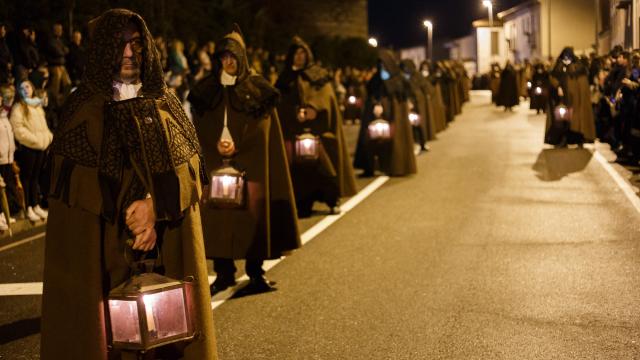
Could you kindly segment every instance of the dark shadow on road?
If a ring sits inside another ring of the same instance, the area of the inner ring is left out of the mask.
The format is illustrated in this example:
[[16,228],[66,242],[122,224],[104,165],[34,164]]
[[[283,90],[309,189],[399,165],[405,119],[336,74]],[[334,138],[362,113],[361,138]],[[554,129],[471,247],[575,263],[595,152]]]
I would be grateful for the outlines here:
[[11,323],[0,325],[0,346],[29,336],[37,334],[40,332],[40,327],[41,317],[36,318],[24,319],[16,321]]
[[569,174],[579,172],[585,169],[593,155],[589,150],[583,149],[545,149],[540,152],[536,161],[532,168],[537,173],[536,175],[540,180],[547,181],[558,181]]

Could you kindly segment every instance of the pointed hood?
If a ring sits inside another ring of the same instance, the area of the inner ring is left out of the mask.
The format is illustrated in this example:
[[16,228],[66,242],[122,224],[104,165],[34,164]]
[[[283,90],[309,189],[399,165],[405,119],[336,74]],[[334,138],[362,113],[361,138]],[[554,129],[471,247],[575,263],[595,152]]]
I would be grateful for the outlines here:
[[[285,66],[276,83],[276,87],[282,91],[288,90],[292,84],[297,78],[298,75],[302,76],[305,80],[310,82],[314,87],[319,88],[323,86],[332,79],[328,71],[315,62],[315,58],[308,44],[299,36],[294,36],[285,60]],[[303,69],[293,70],[293,60],[295,52],[300,48],[304,49],[307,55],[307,61]]]
[[236,24],[234,24],[233,29],[230,33],[226,35],[217,43],[215,57],[219,64],[222,53],[229,52],[234,55],[238,62],[238,81],[246,78],[252,73],[250,68],[246,49],[246,45],[240,27]]

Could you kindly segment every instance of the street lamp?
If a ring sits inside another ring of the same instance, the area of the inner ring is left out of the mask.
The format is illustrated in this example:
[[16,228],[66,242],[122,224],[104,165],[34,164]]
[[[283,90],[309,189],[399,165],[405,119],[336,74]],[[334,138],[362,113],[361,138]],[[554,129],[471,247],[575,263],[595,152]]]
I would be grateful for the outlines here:
[[368,39],[368,43],[373,47],[377,47],[378,46],[378,42],[376,38],[372,37]]
[[427,55],[429,59],[429,60],[433,60],[433,52],[432,54],[433,48],[433,43],[432,45],[433,37],[433,24],[432,22],[428,20],[424,20],[423,22],[423,26],[428,29],[427,30],[428,39],[427,50]]
[[483,6],[488,8],[489,17],[489,21],[490,27],[493,27],[493,5],[491,0],[484,0],[483,2]]

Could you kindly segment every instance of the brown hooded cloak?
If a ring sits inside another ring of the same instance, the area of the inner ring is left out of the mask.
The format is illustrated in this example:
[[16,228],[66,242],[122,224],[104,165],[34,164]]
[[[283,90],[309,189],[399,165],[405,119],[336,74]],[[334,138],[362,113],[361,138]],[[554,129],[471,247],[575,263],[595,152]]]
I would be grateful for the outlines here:
[[[177,99],[167,91],[156,49],[143,19],[132,11],[117,9],[108,11],[90,23],[93,27],[88,52],[88,66],[83,83],[68,99],[63,109],[62,122],[55,135],[52,146],[52,191],[49,198],[50,208],[46,236],[42,322],[41,359],[45,360],[74,359],[102,360],[120,358],[116,351],[108,351],[108,337],[105,326],[105,303],[109,290],[124,282],[131,274],[123,254],[129,234],[124,221],[126,210],[133,201],[144,199],[147,193],[151,195],[157,216],[156,230],[164,275],[177,279],[193,276],[197,334],[193,342],[159,348],[156,353],[168,352],[169,356],[198,360],[217,358],[205,256],[200,223],[199,204],[202,171],[199,150],[194,130]],[[113,102],[113,73],[118,70],[124,45],[121,34],[130,23],[137,25],[143,41],[142,86],[140,97],[120,102]]]
[[[280,75],[276,84],[282,95],[278,110],[291,164],[291,172],[296,198],[300,206],[307,207],[303,212],[310,212],[313,201],[322,201],[334,206],[340,197],[354,196],[357,192],[355,178],[342,128],[342,117],[332,85],[329,72],[314,62],[314,57],[308,45],[300,37],[295,37],[287,55],[284,71]],[[322,144],[318,161],[311,163],[296,163],[293,159],[295,138],[308,130],[320,139]],[[307,64],[304,69],[292,70],[294,52],[300,48],[307,52]],[[297,110],[301,107],[310,107],[316,110],[318,116],[313,120],[300,123],[297,119]]]
[[238,75],[235,85],[223,86],[220,81],[221,67],[219,60],[214,62],[217,69],[195,86],[188,97],[196,112],[194,119],[197,135],[201,143],[208,170],[214,170],[222,165],[223,158],[216,148],[224,127],[224,112],[227,108],[228,128],[237,151],[232,158],[232,165],[245,173],[246,188],[244,206],[236,209],[222,209],[204,205],[202,211],[202,219],[205,232],[207,258],[246,259],[275,259],[301,246],[297,223],[295,203],[278,115],[275,106],[279,96],[278,91],[262,77],[252,72],[248,64],[245,44],[238,29],[227,36],[216,45],[217,60],[223,52],[231,52],[239,62]]

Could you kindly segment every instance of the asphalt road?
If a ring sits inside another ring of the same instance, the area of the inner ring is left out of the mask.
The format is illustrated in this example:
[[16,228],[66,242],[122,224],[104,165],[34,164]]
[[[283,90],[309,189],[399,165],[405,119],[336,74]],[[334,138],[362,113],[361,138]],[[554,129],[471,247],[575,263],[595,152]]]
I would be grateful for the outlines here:
[[[521,108],[511,115],[485,104],[484,98],[477,98],[437,141],[431,142],[431,152],[418,157],[419,174],[405,178],[394,178],[302,248],[269,271],[267,277],[278,282],[278,292],[229,300],[214,310],[220,359],[551,359],[640,359],[640,215],[589,150],[553,150],[542,148],[544,119]],[[38,359],[40,296],[0,296],[0,359]],[[41,281],[43,239],[39,239],[0,253],[0,283]],[[302,221],[302,229],[308,229],[324,217],[321,208],[314,218]],[[368,180],[359,180],[362,188]]]
[[279,284],[278,292],[228,301],[214,311],[221,359],[551,359],[631,359],[640,357],[640,245],[640,216],[588,150],[542,150],[544,119],[521,109],[512,115],[479,103],[468,105],[463,115],[433,144],[431,153],[419,157],[419,175],[391,180],[345,217],[268,273]]

